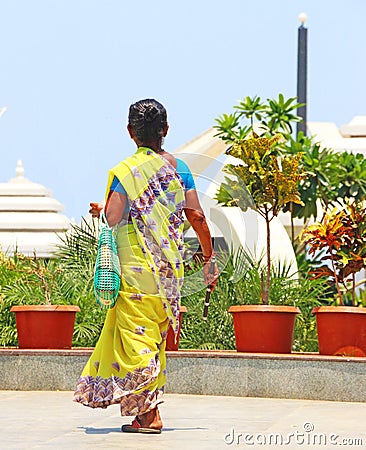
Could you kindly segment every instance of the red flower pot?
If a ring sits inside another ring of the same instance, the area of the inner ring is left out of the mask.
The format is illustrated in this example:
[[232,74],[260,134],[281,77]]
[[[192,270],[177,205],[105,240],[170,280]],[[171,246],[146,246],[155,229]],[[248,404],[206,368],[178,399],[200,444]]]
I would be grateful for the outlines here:
[[180,308],[179,325],[177,339],[175,343],[173,330],[170,326],[169,328],[166,341],[166,350],[169,351],[177,351],[179,346],[180,331],[182,323],[183,313],[187,312],[187,310],[185,306],[181,306]]
[[71,349],[74,326],[76,312],[80,311],[79,306],[67,305],[26,305],[24,306],[13,306],[10,310],[16,314],[16,323],[18,335],[18,342],[19,348],[36,349]]
[[236,350],[242,352],[265,353],[291,353],[294,327],[296,316],[300,311],[297,307],[285,306],[259,305],[241,305],[230,307],[229,311],[233,316],[234,328],[236,343]]
[[312,312],[316,315],[319,349],[319,353],[325,355],[362,356],[366,356],[366,308],[338,306],[322,307],[314,308]]

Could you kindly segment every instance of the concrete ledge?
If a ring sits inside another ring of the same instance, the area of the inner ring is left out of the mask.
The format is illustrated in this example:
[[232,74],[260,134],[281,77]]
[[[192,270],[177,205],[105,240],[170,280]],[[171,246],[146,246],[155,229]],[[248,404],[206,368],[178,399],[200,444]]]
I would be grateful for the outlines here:
[[[302,399],[366,402],[366,358],[321,356],[317,354],[264,354],[238,353],[234,351],[209,351],[181,350],[177,352],[167,352],[167,363],[168,377],[166,392],[185,394],[228,395],[233,396]],[[0,390],[73,390],[77,380],[93,349],[51,350],[24,350],[8,349],[0,349]]]

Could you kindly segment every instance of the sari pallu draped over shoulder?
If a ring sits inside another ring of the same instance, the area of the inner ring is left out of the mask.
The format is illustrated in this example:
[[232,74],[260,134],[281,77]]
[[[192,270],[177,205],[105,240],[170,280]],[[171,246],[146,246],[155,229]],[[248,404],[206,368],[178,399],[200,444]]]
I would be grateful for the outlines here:
[[125,189],[129,206],[129,220],[117,227],[116,234],[117,247],[121,264],[121,287],[115,307],[107,312],[106,320],[100,337],[94,351],[80,377],[74,395],[74,400],[87,406],[104,408],[111,404],[120,403],[122,415],[142,414],[154,408],[161,400],[166,379],[165,340],[170,325],[177,334],[179,317],[180,289],[183,282],[183,210],[185,198],[183,182],[174,167],[150,149],[140,147],[134,155],[121,162],[110,171],[107,187],[107,198],[114,176],[118,179]]

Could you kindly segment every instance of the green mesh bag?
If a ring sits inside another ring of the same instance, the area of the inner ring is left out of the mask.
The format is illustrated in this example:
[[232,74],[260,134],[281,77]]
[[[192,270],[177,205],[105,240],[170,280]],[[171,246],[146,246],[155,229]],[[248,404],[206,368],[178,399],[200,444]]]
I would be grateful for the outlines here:
[[120,266],[115,239],[112,230],[107,223],[104,213],[102,213],[100,220],[100,231],[98,239],[98,247],[97,256],[94,273],[94,291],[97,303],[103,308],[112,308],[115,304],[119,292],[121,271]]

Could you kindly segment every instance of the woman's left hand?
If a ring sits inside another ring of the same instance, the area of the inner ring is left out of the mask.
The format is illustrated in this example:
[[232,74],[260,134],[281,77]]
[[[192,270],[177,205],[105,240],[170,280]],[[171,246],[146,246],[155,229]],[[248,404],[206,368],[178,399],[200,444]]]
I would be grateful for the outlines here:
[[93,202],[91,202],[90,205],[91,209],[90,207],[89,213],[92,215],[93,218],[98,218],[100,217],[100,213],[103,208],[103,205],[99,203]]

